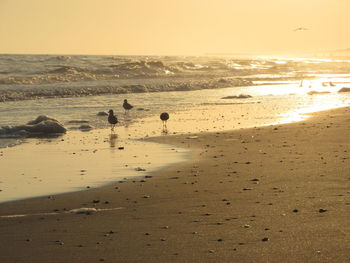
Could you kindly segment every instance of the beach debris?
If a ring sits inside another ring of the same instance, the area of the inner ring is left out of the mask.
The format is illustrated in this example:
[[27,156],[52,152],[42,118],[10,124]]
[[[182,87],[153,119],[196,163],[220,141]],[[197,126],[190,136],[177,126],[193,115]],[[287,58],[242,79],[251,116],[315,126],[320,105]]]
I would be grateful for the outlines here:
[[146,171],[146,169],[140,167],[138,167],[134,169],[136,170],[134,171]]
[[71,120],[66,123],[73,124],[78,124],[89,123],[89,121],[85,120]]
[[146,198],[150,198],[150,195],[144,195],[143,198],[148,199]]
[[65,245],[63,244],[65,243],[60,240],[56,240],[55,243],[59,245]]
[[95,204],[100,203],[100,200],[96,199],[95,199],[91,202]]
[[317,91],[311,90],[313,91],[310,91],[306,94],[311,95],[312,95],[321,94],[319,95],[324,94],[329,94],[332,92],[328,91]]
[[329,210],[323,209],[319,209],[319,213],[324,213],[328,211]]
[[264,237],[264,239],[263,237],[261,241],[263,242],[266,242],[270,240],[268,237]]
[[58,122],[57,120],[44,115],[39,115],[36,119],[31,121],[27,122],[27,125],[33,125],[38,124],[43,121],[47,121],[48,120]]
[[350,88],[348,87],[344,87],[339,90],[338,91],[339,93],[346,92],[350,92]]
[[298,213],[300,211],[297,209],[292,210],[293,213]]
[[90,125],[82,125],[77,129],[84,131],[88,131],[94,128]]
[[80,208],[76,209],[73,209],[68,212],[78,214],[83,214],[90,215],[97,212],[97,209],[95,208]]
[[4,126],[0,127],[0,135],[5,136],[9,135],[23,137],[30,136],[32,137],[38,135],[38,136],[55,134],[59,134],[66,133],[66,128],[60,123],[56,120],[52,118],[48,117],[44,115],[40,115],[35,120],[29,121],[26,125],[10,126]]
[[122,146],[117,148],[119,149],[117,150],[124,150],[124,147]]
[[223,97],[220,99],[241,99],[252,98],[252,96],[250,95],[245,94],[241,94],[239,95],[235,95]]
[[193,135],[195,136],[189,136],[185,138],[189,139],[198,139],[200,137]]

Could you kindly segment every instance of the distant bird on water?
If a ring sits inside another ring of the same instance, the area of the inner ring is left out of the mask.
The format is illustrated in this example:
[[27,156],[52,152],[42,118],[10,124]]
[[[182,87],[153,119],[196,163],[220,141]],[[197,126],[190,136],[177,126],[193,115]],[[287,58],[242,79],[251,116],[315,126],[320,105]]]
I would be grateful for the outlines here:
[[113,110],[111,109],[109,110],[108,121],[111,125],[111,131],[114,131],[114,128],[117,123],[118,123],[118,119],[117,118],[114,114]]
[[125,109],[125,113],[128,113],[126,112],[133,108],[133,106],[132,105],[128,103],[127,99],[124,99],[123,108]]
[[167,125],[166,127],[166,123],[169,118],[169,114],[165,112],[164,112],[160,114],[160,119],[162,120],[163,124],[163,129],[166,129]]

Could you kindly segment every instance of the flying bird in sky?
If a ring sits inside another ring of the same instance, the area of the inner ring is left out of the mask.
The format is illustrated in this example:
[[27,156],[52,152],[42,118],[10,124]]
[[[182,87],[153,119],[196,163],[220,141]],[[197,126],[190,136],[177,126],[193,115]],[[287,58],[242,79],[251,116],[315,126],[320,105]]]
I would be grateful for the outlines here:
[[310,29],[303,27],[299,27],[297,28],[296,28],[293,30],[294,32],[299,31],[305,31]]

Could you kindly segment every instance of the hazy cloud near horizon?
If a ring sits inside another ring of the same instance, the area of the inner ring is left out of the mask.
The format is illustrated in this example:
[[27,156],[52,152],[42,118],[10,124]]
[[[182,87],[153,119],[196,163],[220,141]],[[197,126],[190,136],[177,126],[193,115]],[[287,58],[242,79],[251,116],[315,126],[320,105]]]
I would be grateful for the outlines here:
[[[346,0],[262,0],[178,0],[174,1],[158,0],[62,0],[58,1],[48,0],[0,0],[0,53],[98,54],[143,55],[199,55],[211,53],[263,53],[309,51],[324,51],[350,48],[350,43],[348,11],[350,10],[350,1]],[[297,28],[306,28],[309,30],[294,30]]]

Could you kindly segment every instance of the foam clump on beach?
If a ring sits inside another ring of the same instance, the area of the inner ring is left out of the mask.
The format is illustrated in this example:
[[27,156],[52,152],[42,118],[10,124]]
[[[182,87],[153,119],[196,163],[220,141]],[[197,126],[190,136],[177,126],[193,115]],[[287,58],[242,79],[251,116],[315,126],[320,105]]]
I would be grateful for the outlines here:
[[59,134],[66,133],[66,128],[60,123],[56,120],[52,118],[48,117],[44,115],[39,115],[35,120],[29,121],[26,125],[10,126],[4,126],[0,127],[0,135],[5,136],[17,136],[22,137],[40,135],[46,135]]

